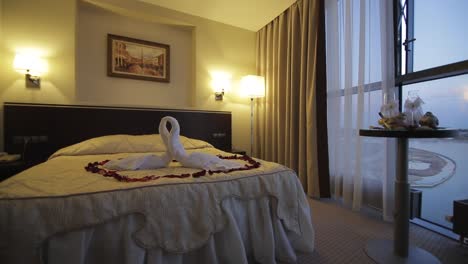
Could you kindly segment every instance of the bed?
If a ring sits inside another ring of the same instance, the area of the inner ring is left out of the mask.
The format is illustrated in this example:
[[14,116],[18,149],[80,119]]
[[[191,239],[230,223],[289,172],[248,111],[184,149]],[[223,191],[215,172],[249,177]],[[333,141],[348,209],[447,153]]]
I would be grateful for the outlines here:
[[[278,164],[236,155],[220,149],[206,141],[182,136],[181,141],[187,152],[201,152],[228,158],[247,166],[258,163],[247,170],[238,170],[227,172],[201,173],[200,169],[184,168],[177,162],[171,162],[168,167],[155,170],[123,171],[118,173],[121,178],[105,174],[100,166],[108,160],[149,153],[160,154],[166,150],[159,134],[118,134],[90,138],[60,149],[51,155],[49,159],[0,183],[0,260],[4,263],[279,263],[294,263],[298,252],[312,252],[314,248],[314,235],[308,203],[295,172]],[[230,134],[230,128],[209,133],[218,140],[221,134]],[[15,133],[8,132],[7,139]]]

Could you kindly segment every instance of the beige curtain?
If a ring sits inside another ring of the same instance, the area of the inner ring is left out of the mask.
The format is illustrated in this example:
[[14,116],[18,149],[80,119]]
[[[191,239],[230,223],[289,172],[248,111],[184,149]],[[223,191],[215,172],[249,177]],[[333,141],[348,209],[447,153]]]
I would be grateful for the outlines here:
[[[299,0],[283,13],[269,24],[257,32],[257,74],[265,77],[266,83],[266,97],[257,99],[256,106],[256,123],[254,155],[264,159],[284,164],[297,172],[307,194],[313,197],[320,197],[329,196],[328,160],[326,130],[326,96],[318,99],[318,94],[326,94],[325,52],[324,47],[323,0]],[[324,148],[325,152],[319,155],[319,151]],[[318,139],[318,133],[325,137]]]

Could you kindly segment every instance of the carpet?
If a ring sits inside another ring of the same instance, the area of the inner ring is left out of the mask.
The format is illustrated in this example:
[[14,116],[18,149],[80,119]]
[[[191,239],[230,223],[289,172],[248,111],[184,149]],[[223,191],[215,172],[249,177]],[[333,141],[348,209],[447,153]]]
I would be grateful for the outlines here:
[[[309,199],[312,212],[312,219],[315,231],[315,249],[314,253],[305,255],[299,255],[298,259],[298,263],[302,264],[323,263],[337,264],[342,263],[376,263],[365,254],[364,249],[368,240],[373,239],[392,239],[393,235],[393,227],[392,223],[384,222],[379,215],[379,214],[372,210],[363,210],[363,212],[355,212],[349,209],[332,200],[317,200]],[[468,264],[468,246],[461,246],[458,242],[413,224],[410,224],[410,244],[424,249],[430,252],[439,259],[442,263],[459,264]]]

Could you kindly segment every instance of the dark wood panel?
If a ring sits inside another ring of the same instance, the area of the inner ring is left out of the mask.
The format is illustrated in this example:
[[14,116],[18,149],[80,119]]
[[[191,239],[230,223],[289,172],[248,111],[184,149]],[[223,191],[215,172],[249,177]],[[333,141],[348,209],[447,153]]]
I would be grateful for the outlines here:
[[231,113],[227,112],[168,109],[90,106],[8,103],[4,103],[4,135],[5,151],[12,153],[22,153],[24,148],[24,138],[30,139],[26,151],[26,159],[35,163],[43,161],[54,152],[63,147],[80,142],[87,139],[104,135],[123,134],[139,135],[144,134],[157,134],[161,117],[171,115],[179,121],[181,128],[181,135],[206,141],[218,148],[227,151],[231,151]]

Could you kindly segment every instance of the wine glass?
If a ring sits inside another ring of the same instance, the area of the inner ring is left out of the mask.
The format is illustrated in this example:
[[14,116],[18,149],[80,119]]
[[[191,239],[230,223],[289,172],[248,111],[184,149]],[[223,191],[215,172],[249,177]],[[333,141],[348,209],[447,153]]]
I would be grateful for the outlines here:
[[418,92],[418,90],[412,90],[408,91],[408,94],[407,99],[408,99],[412,102],[413,102],[419,97]]
[[418,127],[418,116],[415,112],[420,111],[417,100],[418,100],[419,96],[418,94],[418,90],[410,90],[412,91],[408,91],[407,99],[405,103],[405,109],[407,124],[410,127]]

